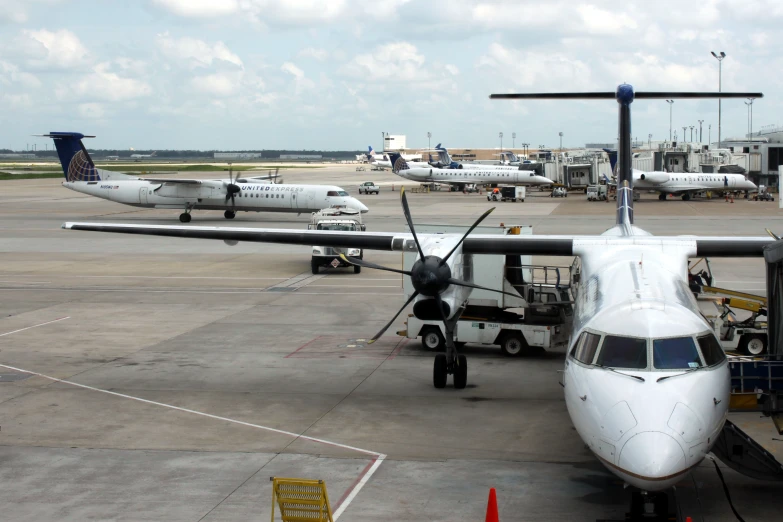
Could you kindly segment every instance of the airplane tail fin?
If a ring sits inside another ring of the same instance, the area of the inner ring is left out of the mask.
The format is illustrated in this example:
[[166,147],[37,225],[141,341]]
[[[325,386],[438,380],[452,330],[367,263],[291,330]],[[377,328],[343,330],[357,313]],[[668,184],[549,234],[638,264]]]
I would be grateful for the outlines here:
[[72,132],[52,132],[39,136],[52,138],[60,160],[66,181],[100,181],[100,177],[94,163],[82,142],[82,138],[91,138],[95,136],[87,136],[80,133]]
[[389,157],[393,172],[396,173],[403,170],[409,170],[409,166],[402,156],[402,155],[398,153],[393,152],[389,153]]
[[614,175],[616,173],[617,157],[617,150],[609,149],[601,149],[605,152],[606,152],[609,158],[611,171]]

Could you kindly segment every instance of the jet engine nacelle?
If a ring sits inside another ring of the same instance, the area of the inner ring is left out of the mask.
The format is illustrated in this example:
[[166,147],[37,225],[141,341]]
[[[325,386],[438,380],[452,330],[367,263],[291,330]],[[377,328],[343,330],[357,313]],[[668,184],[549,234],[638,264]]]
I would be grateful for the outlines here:
[[659,184],[667,182],[669,179],[669,174],[662,172],[649,172],[640,174],[640,179],[647,182]]

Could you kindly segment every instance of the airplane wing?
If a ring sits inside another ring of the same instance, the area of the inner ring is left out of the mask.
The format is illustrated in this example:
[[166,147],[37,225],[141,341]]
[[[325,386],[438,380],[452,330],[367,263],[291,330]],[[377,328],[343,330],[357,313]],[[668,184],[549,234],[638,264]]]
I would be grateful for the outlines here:
[[141,180],[147,181],[151,183],[157,183],[175,185],[175,184],[186,185],[200,185],[209,186],[215,188],[224,188],[224,184],[223,181],[217,180],[184,179],[170,178],[138,178]]
[[[220,240],[305,245],[317,245],[387,251],[416,251],[412,234],[383,232],[350,232],[284,229],[144,225],[124,224],[68,222],[63,224],[62,228],[72,230]],[[615,238],[611,236],[569,236],[561,235],[519,236],[477,235],[466,237],[463,244],[463,253],[485,254],[574,256],[574,244],[586,243],[605,243],[609,245]],[[661,245],[672,242],[695,243],[697,257],[763,257],[763,247],[776,241],[768,236],[752,237],[640,236],[635,241],[652,245]],[[419,238],[427,237],[424,233]]]

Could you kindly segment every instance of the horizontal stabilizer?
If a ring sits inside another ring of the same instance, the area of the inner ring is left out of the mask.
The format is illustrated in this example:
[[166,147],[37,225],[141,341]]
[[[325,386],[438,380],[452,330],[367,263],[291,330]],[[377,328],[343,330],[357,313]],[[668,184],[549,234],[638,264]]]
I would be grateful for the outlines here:
[[[685,98],[696,99],[703,98],[707,99],[730,98],[763,98],[763,93],[757,92],[752,93],[748,92],[635,92],[633,97],[637,99],[670,99],[674,98],[679,99]],[[491,94],[489,99],[552,99],[557,100],[580,99],[588,100],[603,99],[614,99],[618,96],[616,92],[563,92],[559,93],[521,93]]]

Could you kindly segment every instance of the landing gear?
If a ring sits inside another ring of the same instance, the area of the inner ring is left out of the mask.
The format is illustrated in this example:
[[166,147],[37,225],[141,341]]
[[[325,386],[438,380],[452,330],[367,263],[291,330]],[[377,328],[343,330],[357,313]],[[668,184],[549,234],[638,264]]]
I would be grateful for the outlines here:
[[683,197],[681,197],[683,201],[689,201],[691,198],[690,194],[686,193],[681,196]]
[[180,214],[179,219],[182,223],[189,223],[191,220],[191,216],[189,212],[185,212],[185,213]]
[[667,196],[665,193],[661,193],[660,195],[659,193],[658,199],[662,201],[665,201]]
[[224,213],[225,220],[226,219],[234,219],[236,215],[236,212],[231,210],[226,210]]
[[626,513],[626,521],[635,522],[663,522],[671,520],[676,520],[676,515],[669,514],[669,500],[667,492],[643,492],[637,491],[632,493],[630,512]]
[[446,330],[445,340],[446,354],[437,354],[434,361],[433,376],[433,383],[435,388],[445,388],[449,373],[453,375],[453,381],[455,389],[464,389],[467,385],[467,359],[465,355],[461,355],[457,353],[457,348],[454,342],[454,330],[462,311],[461,309],[455,316],[443,322]]

